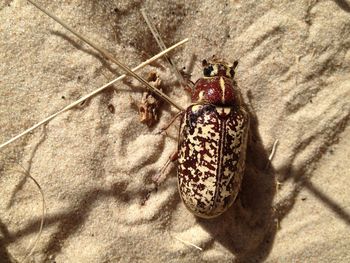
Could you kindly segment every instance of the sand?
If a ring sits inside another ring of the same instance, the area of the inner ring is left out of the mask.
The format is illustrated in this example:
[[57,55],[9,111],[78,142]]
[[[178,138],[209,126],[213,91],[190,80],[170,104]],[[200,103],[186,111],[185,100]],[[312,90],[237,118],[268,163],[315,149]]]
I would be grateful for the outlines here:
[[[43,232],[30,262],[315,262],[350,262],[350,182],[349,178],[350,140],[349,116],[350,108],[350,2],[345,0],[329,1],[83,1],[42,1],[37,1],[131,67],[160,52],[140,13],[140,8],[145,8],[158,28],[167,47],[189,36],[190,41],[171,55],[178,68],[185,67],[193,82],[201,76],[201,60],[216,55],[230,61],[239,60],[236,77],[252,119],[245,174],[238,200],[224,215],[212,220],[198,219],[184,207],[177,191],[176,166],[172,165],[157,192],[152,193],[144,206],[140,205],[148,191],[153,189],[152,178],[176,148],[178,122],[168,130],[168,136],[155,134],[177,113],[176,109],[164,103],[160,110],[160,121],[150,128],[141,123],[133,102],[141,99],[143,89],[139,83],[131,79],[118,83],[74,109],[60,115],[46,125],[1,150],[0,183],[0,262],[21,261],[38,232],[41,212],[41,197],[34,183],[19,172],[19,163],[39,182],[45,194],[47,210]],[[0,144],[122,73],[117,67],[108,63],[95,51],[25,1],[7,1],[0,2]],[[179,87],[172,71],[163,59],[139,72],[144,76],[153,71],[159,73],[165,93],[185,107],[191,102],[187,93]],[[270,168],[264,169],[275,139],[280,141]],[[203,250],[186,244],[178,239],[192,243]]]

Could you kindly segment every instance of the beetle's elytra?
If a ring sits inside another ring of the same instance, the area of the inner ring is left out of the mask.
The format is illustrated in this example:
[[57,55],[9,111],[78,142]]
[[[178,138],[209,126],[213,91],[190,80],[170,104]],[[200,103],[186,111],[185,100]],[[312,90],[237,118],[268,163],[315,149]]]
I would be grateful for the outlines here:
[[237,62],[230,64],[216,60],[207,62],[203,60],[204,76],[196,82],[192,92],[192,104],[187,108],[182,117],[179,134],[178,151],[178,184],[180,195],[185,205],[191,212],[200,217],[207,218],[217,217],[228,209],[233,203],[240,189],[242,178],[244,171],[248,129],[249,123],[248,113],[243,109],[241,96],[234,78],[235,69]]

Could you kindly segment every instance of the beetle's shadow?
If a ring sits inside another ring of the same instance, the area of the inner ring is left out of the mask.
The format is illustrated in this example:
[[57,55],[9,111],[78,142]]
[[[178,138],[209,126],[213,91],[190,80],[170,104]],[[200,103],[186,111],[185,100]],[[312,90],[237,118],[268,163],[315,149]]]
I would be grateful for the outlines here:
[[213,238],[225,247],[235,255],[238,262],[261,262],[266,258],[271,250],[276,233],[277,225],[274,215],[273,208],[273,200],[276,190],[275,172],[273,168],[265,169],[268,162],[268,153],[264,148],[258,130],[258,122],[255,115],[249,112],[250,118],[250,133],[247,150],[246,169],[241,190],[235,203],[227,212],[215,219],[198,219],[198,223],[207,231],[211,234]]
[[0,239],[0,259],[2,260],[1,262],[5,263],[9,263],[14,262],[13,258],[7,249],[6,244],[5,246],[4,241],[5,239],[9,240],[11,239],[10,234],[8,230],[6,225],[0,220],[0,232],[2,237]]

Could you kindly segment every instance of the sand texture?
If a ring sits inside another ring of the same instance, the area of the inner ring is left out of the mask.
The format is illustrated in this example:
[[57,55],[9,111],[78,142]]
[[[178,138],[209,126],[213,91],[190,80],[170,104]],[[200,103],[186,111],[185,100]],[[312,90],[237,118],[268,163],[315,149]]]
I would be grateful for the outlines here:
[[[179,69],[184,68],[194,82],[202,75],[201,60],[215,55],[230,61],[239,60],[236,77],[251,117],[251,123],[245,174],[239,198],[228,212],[213,220],[198,219],[185,208],[178,194],[175,164],[170,166],[159,189],[151,194],[145,205],[141,205],[148,191],[154,188],[152,178],[176,149],[179,121],[170,128],[167,135],[156,134],[178,111],[163,102],[160,112],[160,120],[150,128],[140,122],[134,102],[140,101],[143,91],[142,85],[130,78],[118,83],[74,109],[60,115],[39,129],[0,150],[0,263],[21,261],[40,227],[41,197],[35,184],[20,171],[18,162],[39,182],[45,194],[47,205],[44,230],[30,262],[304,262],[350,262],[350,127],[350,1],[343,0],[259,1],[111,1],[81,1],[37,1],[132,68],[160,51],[139,10],[145,8],[168,46],[188,37],[188,43],[172,52],[171,56]],[[96,89],[123,72],[51,19],[23,0],[1,0],[0,6],[0,144],[84,95]],[[164,59],[140,71],[142,77],[156,71],[161,79],[164,92],[184,107],[190,104],[190,97],[177,83],[176,77]],[[275,139],[280,141],[270,169],[265,167]],[[195,244],[200,250],[177,239]]]

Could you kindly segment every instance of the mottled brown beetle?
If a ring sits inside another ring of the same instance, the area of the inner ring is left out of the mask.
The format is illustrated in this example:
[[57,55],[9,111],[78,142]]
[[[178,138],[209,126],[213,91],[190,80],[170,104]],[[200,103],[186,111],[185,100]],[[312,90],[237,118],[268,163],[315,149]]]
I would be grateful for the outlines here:
[[185,205],[191,212],[200,217],[207,218],[217,217],[228,209],[233,203],[240,189],[244,169],[249,121],[248,115],[242,106],[242,98],[234,78],[235,69],[238,64],[237,60],[231,65],[215,59],[211,61],[203,60],[204,77],[197,80],[192,91],[192,103],[182,115],[179,134],[178,151],[178,184],[180,195]]

